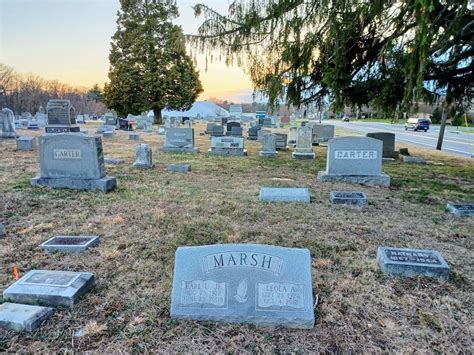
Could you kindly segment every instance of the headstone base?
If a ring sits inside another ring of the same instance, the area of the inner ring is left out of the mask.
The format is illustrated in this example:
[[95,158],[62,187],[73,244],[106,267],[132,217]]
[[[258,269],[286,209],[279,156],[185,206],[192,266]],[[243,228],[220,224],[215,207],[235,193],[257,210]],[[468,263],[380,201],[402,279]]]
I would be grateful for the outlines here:
[[276,158],[278,153],[276,151],[274,152],[268,152],[260,151],[259,154],[260,158],[261,157]]
[[295,159],[313,159],[315,158],[315,154],[313,153],[307,153],[293,152],[292,154],[292,158]]
[[76,132],[80,132],[80,127],[76,125],[67,126],[57,125],[49,125],[45,127],[45,132],[48,133],[65,133]]
[[51,317],[54,312],[53,308],[29,305],[10,303],[4,303],[0,305],[0,328],[3,328],[16,331],[21,331],[32,332],[44,321]]
[[163,152],[175,152],[194,153],[198,153],[199,151],[200,150],[196,147],[189,148],[181,147],[167,147],[164,146],[159,148],[159,150]]
[[209,151],[207,152],[212,155],[225,156],[247,156],[247,151],[246,149],[226,148],[215,148],[207,150]]
[[325,171],[318,171],[317,179],[323,182],[344,182],[356,184],[371,185],[378,185],[387,187],[390,186],[390,176],[385,174],[377,175],[347,175],[329,174]]
[[112,177],[106,176],[100,179],[87,179],[65,178],[45,178],[39,176],[31,179],[31,185],[36,186],[40,186],[61,189],[92,190],[99,190],[103,192],[107,192],[111,191],[115,189],[117,185],[116,178]]

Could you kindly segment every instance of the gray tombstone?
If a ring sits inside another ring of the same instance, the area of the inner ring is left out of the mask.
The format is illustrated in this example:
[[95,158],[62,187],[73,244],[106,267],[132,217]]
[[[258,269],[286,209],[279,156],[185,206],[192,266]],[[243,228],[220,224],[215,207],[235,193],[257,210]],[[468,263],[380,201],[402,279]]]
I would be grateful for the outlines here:
[[275,133],[276,137],[276,149],[279,150],[284,150],[284,151],[288,150],[287,141],[287,134],[277,133]]
[[0,126],[1,130],[0,134],[0,138],[16,138],[16,133],[14,124],[15,118],[14,114],[11,110],[7,108],[3,108],[0,112]]
[[211,136],[217,137],[224,136],[224,126],[220,125],[214,125],[213,128],[213,132],[212,130]]
[[171,164],[167,166],[167,170],[170,172],[186,173],[191,171],[191,165],[189,164]]
[[211,136],[211,147],[208,152],[212,155],[231,156],[243,156],[247,155],[247,151],[244,148],[244,141],[243,137],[221,136],[222,137]]
[[87,272],[55,271],[45,270],[32,270],[6,289],[3,293],[3,299],[7,302],[54,307],[73,307],[79,297],[89,291],[94,285],[94,274]]
[[129,140],[139,141],[140,139],[140,133],[136,132],[129,132],[128,137]]
[[288,144],[292,145],[296,144],[297,135],[297,131],[298,127],[291,127],[289,128],[288,139]]
[[96,131],[97,134],[104,134],[106,132],[114,132],[116,130],[116,126],[112,125],[99,125],[101,126],[97,126]]
[[403,156],[403,161],[404,163],[413,164],[425,164],[427,163],[425,159],[421,157],[413,156]]
[[215,125],[215,123],[207,123],[206,127],[205,134],[211,134],[213,133],[213,129]]
[[314,159],[315,155],[312,149],[312,128],[308,126],[301,126],[297,128],[297,135],[296,146],[294,149],[292,156],[295,159]]
[[265,129],[261,129],[257,131],[257,141],[261,143],[263,142],[263,136],[266,134],[270,134],[271,132],[271,130]]
[[336,191],[330,191],[330,197],[332,204],[341,204],[354,205],[363,206],[367,205],[368,200],[366,195],[362,192],[356,192]]
[[153,168],[152,155],[152,151],[149,145],[147,144],[139,144],[136,148],[135,157],[135,161],[133,164],[134,167],[144,169],[148,169]]
[[311,260],[309,250],[252,244],[222,244],[218,245],[191,247],[179,247],[176,252],[173,282],[171,313],[171,318],[247,323],[265,326],[282,326],[292,328],[310,329],[314,327],[314,317],[311,272]]
[[198,148],[194,146],[194,128],[170,128],[166,130],[165,137],[165,141],[164,145],[160,149],[161,151],[166,152],[182,152],[195,153],[200,152]]
[[36,137],[26,136],[21,136],[16,139],[17,150],[24,151],[32,151],[36,149]]
[[57,188],[82,189],[96,189],[105,192],[113,190],[116,186],[116,178],[106,176],[103,155],[102,141],[100,136],[95,136],[78,133],[61,133],[59,134],[45,134],[39,137],[40,163],[40,176],[31,179],[31,184],[33,185]]
[[372,138],[381,140],[383,143],[383,158],[392,158],[397,159],[399,156],[399,152],[395,150],[395,135],[394,133],[384,132],[374,132],[372,133],[367,133],[366,136]]
[[104,116],[105,125],[115,126],[116,128],[117,122],[117,117],[111,112],[107,112],[109,113],[105,113]]
[[258,138],[258,131],[262,128],[257,126],[253,126],[248,129],[248,135],[247,139],[250,140],[257,140]]
[[326,170],[318,172],[318,179],[324,182],[345,182],[373,185],[390,186],[390,177],[381,172],[382,160],[382,142],[376,139],[365,137],[342,137],[340,138],[335,138],[329,141]]
[[447,205],[447,210],[451,213],[459,217],[470,217],[474,216],[474,203],[455,203],[449,202]]
[[432,250],[408,249],[393,248],[387,247],[379,247],[377,253],[377,261],[383,273],[389,276],[412,277],[420,276],[433,277],[438,277],[443,279],[447,279],[449,274],[449,267],[440,253]]
[[242,127],[238,126],[240,127],[232,127],[231,129],[230,136],[242,137],[241,136],[243,135],[243,131]]
[[293,202],[310,203],[310,193],[308,188],[292,188],[270,187],[262,187],[260,190],[259,201],[264,202]]
[[4,303],[0,305],[0,328],[4,328],[9,330],[18,331],[32,332],[43,322],[50,318],[54,312],[54,308],[29,305],[10,303]]
[[276,135],[272,134],[265,134],[263,137],[262,150],[258,154],[262,157],[267,157],[274,158],[277,156],[276,145]]
[[45,129],[46,133],[56,133],[79,132],[81,128],[76,124],[75,117],[75,112],[69,100],[63,100],[56,99],[52,100],[49,100],[46,108],[48,117],[48,124]]
[[329,139],[335,138],[334,137],[334,133],[335,129],[334,125],[322,124],[317,123],[312,125],[313,143],[316,144],[329,141]]
[[43,250],[53,252],[62,252],[69,253],[82,252],[89,248],[97,245],[99,241],[99,236],[55,236],[42,243],[40,246]]
[[48,124],[48,118],[47,114],[39,112],[38,111],[35,116],[37,123],[39,127],[46,127]]

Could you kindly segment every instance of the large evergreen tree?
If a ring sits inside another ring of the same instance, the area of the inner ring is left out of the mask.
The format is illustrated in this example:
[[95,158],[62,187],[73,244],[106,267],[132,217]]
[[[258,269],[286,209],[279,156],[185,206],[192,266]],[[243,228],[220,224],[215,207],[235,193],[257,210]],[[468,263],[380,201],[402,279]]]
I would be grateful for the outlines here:
[[184,110],[189,109],[198,96],[202,89],[198,74],[191,59],[186,52],[184,37],[180,27],[173,24],[172,20],[179,16],[175,0],[120,0],[121,9],[118,13],[117,30],[112,38],[111,51],[109,57],[110,64],[109,75],[110,82],[106,84],[104,88],[105,102],[108,107],[115,110],[119,115],[137,114],[150,109],[154,111],[155,123],[161,123],[161,109],[169,109]]

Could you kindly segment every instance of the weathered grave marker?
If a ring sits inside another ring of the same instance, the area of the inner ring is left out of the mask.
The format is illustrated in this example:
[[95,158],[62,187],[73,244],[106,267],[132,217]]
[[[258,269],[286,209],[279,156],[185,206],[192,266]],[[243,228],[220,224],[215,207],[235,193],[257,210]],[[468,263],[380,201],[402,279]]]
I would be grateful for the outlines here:
[[152,159],[152,151],[149,145],[147,144],[139,144],[136,148],[135,156],[136,158],[134,163],[133,164],[134,167],[144,169],[148,169],[153,168],[154,165]]
[[259,196],[259,200],[263,202],[295,202],[310,203],[310,193],[308,188],[290,188],[268,187],[262,187]]
[[277,157],[276,144],[276,135],[272,134],[265,134],[263,137],[262,150],[258,154],[262,157],[268,157],[273,158]]
[[362,192],[357,192],[335,191],[331,191],[330,196],[331,202],[334,204],[342,204],[355,205],[362,206],[367,205],[367,196]]
[[200,152],[198,148],[194,146],[194,128],[167,128],[165,135],[165,141],[164,145],[160,149],[161,151],[168,152],[182,152],[195,153]]
[[425,164],[427,163],[426,160],[421,157],[413,156],[403,156],[403,161],[404,163],[413,164]]
[[129,132],[128,137],[129,140],[139,141],[140,139],[140,133],[136,132]]
[[453,203],[451,202],[447,204],[447,208],[449,212],[455,215],[460,217],[462,216],[466,216],[471,217],[469,216],[474,216],[474,203],[464,203],[466,204],[458,203]]
[[183,173],[190,172],[191,170],[191,165],[189,164],[171,164],[167,166],[167,170],[170,172],[176,172]]
[[367,133],[366,136],[372,138],[381,140],[383,143],[383,158],[392,158],[397,159],[399,156],[399,152],[395,150],[395,135],[394,133],[384,132],[374,132],[372,133]]
[[243,156],[247,155],[247,151],[244,148],[244,141],[243,137],[239,137],[225,136],[220,137],[212,136],[211,139],[211,147],[208,152],[213,155],[230,156]]
[[43,250],[50,251],[57,251],[69,253],[74,252],[81,252],[98,244],[99,240],[99,236],[55,236],[42,243],[40,246]]
[[63,100],[55,99],[53,100],[49,100],[46,108],[48,117],[48,124],[45,128],[45,133],[56,133],[79,132],[81,128],[76,124],[75,117],[75,111],[71,104],[69,100]]
[[36,137],[25,136],[21,136],[16,139],[17,150],[22,151],[32,151],[36,149]]
[[0,305],[0,328],[17,331],[32,332],[43,322],[49,318],[55,312],[53,308],[29,305],[10,303],[4,303]]
[[0,127],[1,129],[0,138],[16,138],[16,133],[14,124],[15,118],[14,114],[11,110],[7,108],[3,108],[0,112]]
[[179,247],[176,252],[172,295],[171,318],[251,323],[264,326],[283,326],[293,328],[310,329],[314,327],[314,318],[311,273],[311,262],[309,250],[252,244],[224,244],[196,247]]
[[309,126],[301,126],[297,128],[297,133],[296,146],[292,155],[293,159],[314,159],[315,155],[312,149],[312,128]]

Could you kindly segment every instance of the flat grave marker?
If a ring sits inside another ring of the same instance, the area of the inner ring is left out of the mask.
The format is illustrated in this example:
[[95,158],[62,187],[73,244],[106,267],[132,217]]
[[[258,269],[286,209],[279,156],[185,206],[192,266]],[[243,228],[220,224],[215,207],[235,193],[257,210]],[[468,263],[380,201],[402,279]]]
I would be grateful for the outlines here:
[[17,150],[22,151],[32,151],[36,149],[36,137],[26,136],[21,136],[16,139]]
[[403,161],[404,163],[413,164],[425,164],[427,163],[425,159],[421,157],[413,156],[403,156]]
[[437,277],[444,279],[447,279],[449,274],[449,267],[440,253],[433,250],[408,249],[385,247],[379,247],[377,254],[377,261],[383,273],[389,276],[412,277],[420,276]]
[[291,188],[269,187],[262,187],[260,190],[259,201],[264,202],[293,202],[310,203],[310,193],[308,188]]
[[99,236],[55,236],[42,243],[40,246],[43,250],[50,251],[57,251],[70,253],[71,252],[81,252],[98,244],[99,240]]
[[451,202],[447,204],[447,208],[449,212],[459,217],[464,216],[470,217],[474,216],[474,203],[453,203]]
[[43,322],[49,318],[54,312],[54,308],[29,305],[10,303],[7,302],[0,305],[0,328],[17,331],[21,331],[32,332]]
[[366,195],[362,192],[335,191],[330,191],[330,197],[332,204],[343,204],[363,206],[367,205],[368,200]]
[[186,173],[191,171],[191,165],[189,164],[170,164],[167,166],[167,170],[170,172]]
[[282,326],[293,328],[310,329],[314,327],[314,317],[311,272],[311,259],[309,250],[252,244],[223,244],[195,247],[179,247],[176,252],[173,282],[171,318],[248,323],[264,326]]

